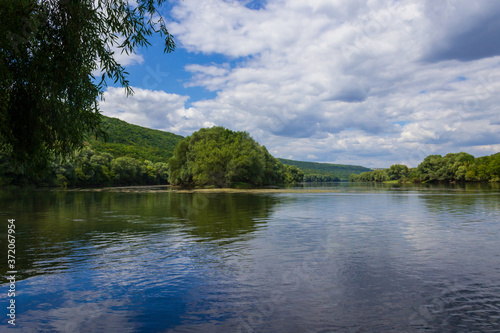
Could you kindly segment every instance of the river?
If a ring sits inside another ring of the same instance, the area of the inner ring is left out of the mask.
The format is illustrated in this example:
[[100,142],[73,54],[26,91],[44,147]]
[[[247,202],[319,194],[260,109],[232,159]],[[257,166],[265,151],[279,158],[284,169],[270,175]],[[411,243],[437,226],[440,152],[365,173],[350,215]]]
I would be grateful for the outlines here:
[[0,332],[9,326],[6,308],[13,297],[8,297],[7,226],[9,219],[15,219],[16,328],[24,332],[427,332],[500,332],[500,189],[495,185],[407,186],[338,183],[319,186],[301,186],[290,192],[180,193],[169,190],[85,191],[0,189],[0,216],[4,221],[0,234],[2,283],[0,287],[1,321]]

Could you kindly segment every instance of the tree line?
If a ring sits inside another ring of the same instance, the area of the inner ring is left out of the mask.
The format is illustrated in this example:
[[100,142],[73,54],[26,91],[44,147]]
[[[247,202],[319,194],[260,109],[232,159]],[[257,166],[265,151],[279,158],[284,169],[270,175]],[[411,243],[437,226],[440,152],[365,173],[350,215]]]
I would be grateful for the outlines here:
[[440,182],[500,182],[500,152],[492,155],[476,158],[472,155],[464,152],[459,153],[450,153],[444,156],[438,155],[429,155],[415,168],[409,168],[404,165],[398,164],[392,165],[389,169],[376,170],[359,174],[351,174],[349,178],[350,182],[378,182],[393,181],[414,183],[423,182],[435,183]]
[[304,172],[304,182],[326,182],[347,181],[351,173],[358,174],[362,172],[371,171],[371,169],[365,167],[353,165],[347,165],[327,163],[309,162],[284,159],[280,158],[280,162],[284,164],[296,166]]
[[70,156],[62,157],[52,157],[48,167],[37,172],[18,166],[11,160],[9,155],[4,153],[0,154],[0,185],[21,185],[73,187],[78,186],[102,186],[125,185],[144,185],[167,184],[168,180],[168,164],[161,162],[154,163],[148,160],[143,161],[127,156],[115,157],[108,153],[99,152],[87,147]]
[[178,143],[173,155],[166,163],[139,159],[128,156],[115,156],[105,151],[98,151],[88,146],[68,156],[52,156],[48,167],[35,172],[12,159],[8,151],[0,151],[0,185],[24,185],[69,187],[171,184],[185,186],[205,186],[210,185],[218,187],[243,186],[258,186],[288,184],[303,181],[304,173],[297,167],[283,164],[269,153],[265,147],[260,145],[246,132],[235,132],[219,126],[207,129],[201,129]]

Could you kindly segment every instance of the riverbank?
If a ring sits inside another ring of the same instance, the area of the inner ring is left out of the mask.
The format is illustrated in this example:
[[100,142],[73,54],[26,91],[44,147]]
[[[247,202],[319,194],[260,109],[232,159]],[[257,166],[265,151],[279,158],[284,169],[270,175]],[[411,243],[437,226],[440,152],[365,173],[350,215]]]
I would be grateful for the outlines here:
[[418,191],[477,191],[487,189],[500,190],[500,183],[470,183],[448,184],[436,184],[408,183],[404,184],[400,183],[364,183],[342,182],[340,183],[304,183],[298,184],[294,187],[276,187],[254,188],[217,188],[213,187],[203,188],[190,188],[168,185],[147,185],[91,188],[69,188],[65,189],[57,188],[52,188],[52,190],[70,192],[108,192],[131,193],[152,193],[161,192],[184,193],[252,193],[256,194],[275,193],[325,193],[354,192],[370,192],[382,190],[401,191],[417,190]]
[[293,188],[257,188],[249,189],[227,188],[185,188],[169,185],[152,185],[150,186],[135,186],[113,187],[91,188],[85,188],[63,189],[66,191],[75,192],[161,192],[190,193],[323,193],[340,192],[340,190],[334,189],[315,189]]

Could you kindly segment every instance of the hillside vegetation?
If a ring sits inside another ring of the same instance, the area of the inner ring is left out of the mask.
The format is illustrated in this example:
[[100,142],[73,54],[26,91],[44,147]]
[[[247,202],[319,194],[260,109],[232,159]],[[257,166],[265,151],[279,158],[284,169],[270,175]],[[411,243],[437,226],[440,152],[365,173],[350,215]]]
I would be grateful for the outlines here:
[[304,172],[304,182],[317,182],[340,181],[348,181],[351,174],[360,174],[364,172],[372,171],[372,169],[360,166],[351,165],[333,164],[327,163],[307,162],[284,159],[279,159],[282,163],[288,165],[296,166]]
[[23,166],[16,165],[9,156],[7,152],[0,151],[0,186],[5,185],[67,186],[92,186],[168,184],[168,168],[167,161],[172,155],[175,148],[184,137],[171,133],[147,128],[127,123],[118,119],[103,116],[104,127],[107,132],[107,138],[89,139],[82,150],[74,151],[69,157],[62,159],[54,155],[48,168],[35,173],[27,171]]
[[154,162],[160,162],[167,163],[168,159],[172,156],[174,149],[183,138],[182,136],[160,130],[156,130],[130,124],[121,120],[104,116],[104,125],[108,136],[106,139],[90,140],[89,144],[92,149],[98,152],[111,154],[115,157],[127,156],[139,160],[148,160]]

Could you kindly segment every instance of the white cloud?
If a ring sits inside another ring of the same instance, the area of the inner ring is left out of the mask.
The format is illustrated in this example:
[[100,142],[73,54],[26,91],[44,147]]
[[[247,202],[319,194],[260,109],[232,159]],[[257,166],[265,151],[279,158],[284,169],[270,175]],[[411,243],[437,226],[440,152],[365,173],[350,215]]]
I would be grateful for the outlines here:
[[104,100],[100,102],[100,109],[103,114],[107,116],[118,118],[127,122],[141,126],[150,128],[163,130],[183,135],[188,135],[202,127],[212,127],[214,124],[206,119],[206,115],[200,114],[200,111],[193,108],[185,108],[185,104],[190,96],[183,96],[175,94],[169,94],[162,91],[158,91],[136,88],[133,87],[135,93],[127,97],[124,88],[120,88],[108,87],[104,95]]
[[[485,1],[483,7],[466,0],[439,2],[408,0],[395,1],[309,0],[269,0],[263,9],[253,10],[234,0],[207,0],[202,2],[179,1],[171,13],[175,20],[169,24],[169,31],[174,34],[179,45],[192,52],[223,54],[232,60],[232,67],[227,63],[205,65],[191,63],[185,69],[193,74],[189,86],[200,86],[217,93],[216,98],[194,102],[186,109],[187,97],[156,91],[140,91],[128,101],[120,104],[116,96],[117,90],[108,89],[107,113],[119,106],[124,112],[120,118],[140,124],[187,134],[202,127],[214,124],[237,130],[246,130],[279,157],[360,164],[368,166],[386,166],[406,160],[415,165],[428,154],[463,150],[482,155],[497,152],[500,144],[498,108],[500,104],[500,60],[495,49],[488,50],[490,31],[478,28],[486,17],[494,27],[500,6],[492,1]],[[473,47],[484,47],[486,51],[469,54],[466,45],[460,45],[460,35],[468,36],[478,30],[484,43]],[[449,57],[450,50],[459,50],[462,58]]]
[[[144,63],[144,59],[142,55],[135,52],[129,53],[123,52],[118,46],[125,40],[123,37],[119,37],[115,45],[111,46],[111,50],[114,54],[113,53],[113,57],[116,61],[116,62],[122,66],[130,66],[140,64]],[[97,65],[98,69],[94,70],[92,74],[96,77],[102,76],[102,72],[99,67],[101,62],[97,61]]]
[[126,66],[138,64],[142,64],[144,61],[144,59],[142,55],[136,53],[132,53],[126,54],[127,53],[120,51],[122,50],[115,47],[113,49],[114,53],[115,51],[114,58],[117,62],[123,66]]

